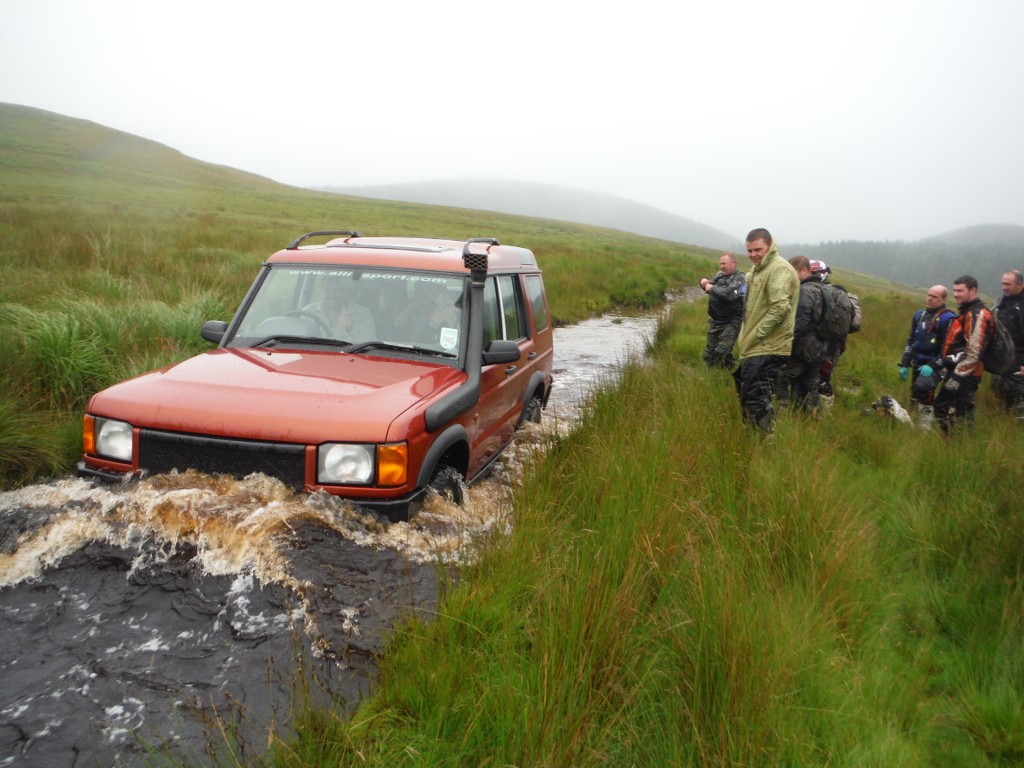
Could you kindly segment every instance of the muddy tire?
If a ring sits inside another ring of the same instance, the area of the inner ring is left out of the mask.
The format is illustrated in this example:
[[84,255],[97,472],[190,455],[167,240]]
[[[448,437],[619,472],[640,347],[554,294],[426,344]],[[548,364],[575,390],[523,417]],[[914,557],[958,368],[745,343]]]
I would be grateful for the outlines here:
[[435,473],[428,486],[441,496],[459,505],[463,504],[465,496],[465,487],[461,473],[449,466],[441,466]]
[[541,423],[542,403],[541,396],[535,392],[529,399],[524,407],[521,423],[531,422],[530,423]]

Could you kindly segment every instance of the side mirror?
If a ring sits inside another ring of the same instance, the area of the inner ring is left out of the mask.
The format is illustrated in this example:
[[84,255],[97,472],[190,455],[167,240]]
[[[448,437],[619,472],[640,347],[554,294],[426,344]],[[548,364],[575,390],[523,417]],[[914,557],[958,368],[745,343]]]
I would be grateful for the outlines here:
[[483,352],[482,357],[482,365],[508,364],[518,362],[520,355],[520,351],[518,346],[515,341],[501,340],[496,340],[491,342]]
[[228,327],[228,323],[224,321],[211,320],[204,323],[201,329],[201,337],[208,341],[219,344],[223,339]]

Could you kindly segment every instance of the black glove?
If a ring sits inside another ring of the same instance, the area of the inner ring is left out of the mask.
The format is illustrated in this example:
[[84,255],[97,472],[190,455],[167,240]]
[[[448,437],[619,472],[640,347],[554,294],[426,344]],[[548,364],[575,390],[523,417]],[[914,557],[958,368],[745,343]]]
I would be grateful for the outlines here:
[[944,367],[949,370],[954,369],[960,362],[963,358],[965,353],[962,352],[957,354],[946,356],[942,362]]

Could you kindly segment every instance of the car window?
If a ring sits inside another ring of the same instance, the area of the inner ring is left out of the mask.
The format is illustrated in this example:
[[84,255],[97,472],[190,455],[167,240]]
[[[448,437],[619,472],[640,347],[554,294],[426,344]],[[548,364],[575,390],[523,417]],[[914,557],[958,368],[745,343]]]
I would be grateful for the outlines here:
[[387,341],[400,344],[409,343],[456,354],[458,350],[463,317],[463,279],[454,277],[448,277],[419,273],[402,273],[383,283],[382,287],[389,290],[381,305],[381,311],[389,317],[384,335]]
[[438,351],[457,356],[463,322],[462,302],[463,278],[424,272],[314,267],[282,265],[272,267],[259,285],[239,322],[237,331],[227,346],[242,347],[265,343],[314,344],[319,340],[358,345],[374,341]]
[[485,348],[492,341],[505,338],[502,328],[502,319],[497,289],[496,279],[492,278],[487,280],[484,290],[484,319],[483,344]]
[[504,275],[497,278],[504,322],[505,338],[509,340],[517,340],[525,338],[529,335],[519,281],[517,276],[511,275]]
[[545,330],[548,326],[548,317],[543,284],[541,275],[528,275],[526,278],[527,289],[537,331]]
[[485,287],[484,304],[484,346],[496,339],[517,340],[527,337],[529,333],[522,295],[517,276],[511,275],[501,275],[488,279]]

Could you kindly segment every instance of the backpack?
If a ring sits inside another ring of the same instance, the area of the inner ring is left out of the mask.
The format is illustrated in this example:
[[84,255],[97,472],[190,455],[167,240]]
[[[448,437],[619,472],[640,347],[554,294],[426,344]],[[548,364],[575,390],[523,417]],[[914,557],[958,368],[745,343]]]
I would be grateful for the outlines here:
[[1004,375],[1016,370],[1016,352],[1013,339],[1007,327],[997,319],[993,317],[991,331],[982,351],[980,358],[986,371],[996,375]]
[[851,292],[846,292],[853,309],[852,317],[848,333],[856,333],[861,329],[862,319],[862,310],[857,296]]
[[844,339],[851,331],[855,318],[854,305],[849,293],[838,287],[828,283],[820,283],[823,302],[823,308],[822,317],[816,330],[820,338],[827,341]]

